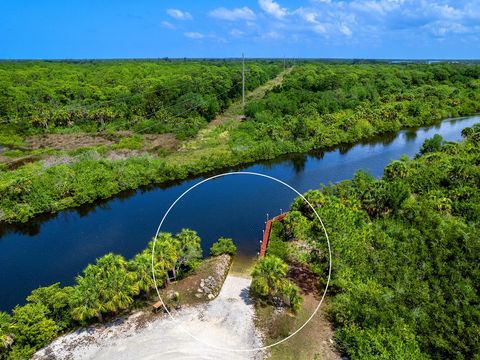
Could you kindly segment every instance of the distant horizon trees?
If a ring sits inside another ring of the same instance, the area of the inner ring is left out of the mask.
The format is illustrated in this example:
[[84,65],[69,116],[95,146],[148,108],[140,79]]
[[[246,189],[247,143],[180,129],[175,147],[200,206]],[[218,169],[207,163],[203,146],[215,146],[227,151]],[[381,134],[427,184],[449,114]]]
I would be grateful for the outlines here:
[[246,144],[267,156],[281,152],[300,152],[342,144],[351,143],[386,132],[394,132],[403,128],[430,125],[442,119],[480,113],[480,64],[406,64],[402,65],[382,64],[329,64],[312,62],[295,68],[285,76],[283,82],[271,90],[261,99],[250,101],[245,108],[247,119],[232,133],[231,146],[240,148]]

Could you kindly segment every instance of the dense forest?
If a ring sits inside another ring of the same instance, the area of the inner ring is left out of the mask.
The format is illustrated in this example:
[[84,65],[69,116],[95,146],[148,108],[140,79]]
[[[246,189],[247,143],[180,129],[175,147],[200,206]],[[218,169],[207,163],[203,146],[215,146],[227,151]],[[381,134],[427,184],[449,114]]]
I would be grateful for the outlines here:
[[[433,124],[444,118],[480,112],[480,65],[463,64],[340,64],[308,63],[285,72],[283,82],[245,106],[246,119],[210,125],[206,125],[241,95],[239,62],[124,62],[6,62],[0,63],[0,144],[1,158],[29,157],[29,161],[12,167],[0,162],[0,222],[26,221],[40,212],[52,212],[109,197],[123,190],[176,179],[283,154],[346,144],[405,127]],[[464,142],[447,144],[439,135],[425,142],[417,158],[396,160],[385,168],[383,179],[376,179],[361,171],[351,180],[306,193],[306,197],[314,205],[328,228],[333,252],[333,276],[330,290],[332,319],[339,348],[348,358],[480,359],[479,255],[480,179],[480,125],[463,130]],[[33,291],[26,305],[16,307],[12,314],[0,313],[0,358],[13,359],[26,357],[64,331],[126,311],[147,296],[152,288],[148,250],[129,261],[110,253],[86,268],[72,287],[51,286]],[[278,293],[290,298],[293,310],[300,302],[296,290],[286,282],[275,284],[264,270],[275,266],[280,279],[289,259],[308,265],[324,282],[327,261],[324,235],[308,209],[297,199],[269,251],[272,257],[257,267],[257,292],[266,302]],[[188,229],[177,235],[162,234],[156,245],[158,279],[166,280],[165,271],[175,271],[181,276],[194,267],[201,257],[198,235]],[[49,134],[105,134],[120,136],[113,144],[80,146],[74,149],[28,149],[27,137]],[[261,62],[248,63],[248,90],[263,84],[281,71],[279,63]],[[180,143],[175,149],[147,150],[145,134],[172,134]],[[222,239],[212,250],[214,254],[234,251],[231,243]],[[109,157],[110,152],[124,150],[128,157]],[[98,279],[109,286],[97,288]],[[307,247],[291,246],[302,241]]]
[[[238,62],[229,61],[179,62],[157,61],[105,61],[67,62],[0,62],[0,120],[21,134],[85,131],[90,132],[123,130],[130,129],[141,132],[160,133],[174,133],[181,138],[191,137],[242,93],[241,76]],[[252,90],[278,73],[280,68],[278,63],[260,61],[247,64],[248,77],[247,90]]]
[[[59,335],[76,328],[96,322],[104,322],[106,316],[111,319],[136,307],[144,307],[151,299],[155,285],[152,275],[152,255],[154,260],[155,279],[160,288],[166,285],[169,280],[168,272],[174,273],[177,280],[186,276],[194,270],[202,260],[201,239],[194,230],[184,229],[177,234],[160,233],[156,239],[151,241],[143,252],[128,260],[119,255],[110,253],[98,259],[95,264],[89,264],[77,278],[73,286],[61,287],[59,283],[33,290],[27,298],[27,304],[15,307],[11,315],[0,311],[0,359],[29,359],[34,352],[50,342]],[[221,238],[209,249],[213,256],[236,253],[236,248],[231,239]]]
[[[383,133],[395,131],[403,127],[429,125],[448,117],[473,114],[480,111],[480,66],[471,64],[340,64],[308,63],[286,71],[283,81],[262,97],[248,101],[245,111],[247,117],[243,122],[235,118],[209,126],[197,133],[216,114],[223,109],[240,94],[240,66],[238,62],[202,63],[190,62],[169,64],[150,62],[52,63],[0,63],[0,89],[1,117],[7,122],[0,126],[0,144],[9,146],[0,156],[0,222],[26,221],[41,212],[52,212],[109,197],[124,190],[137,188],[142,185],[180,179],[222,168],[275,157],[283,154],[324,148],[358,141]],[[107,137],[113,143],[79,146],[74,149],[47,147],[28,149],[26,136],[50,132],[71,133],[89,132]],[[247,82],[250,90],[280,72],[279,64],[259,61],[248,64]],[[180,142],[173,148],[148,148],[150,141],[146,136],[171,130]],[[112,101],[115,116],[109,120],[88,116],[84,111],[107,109],[107,101]],[[80,115],[70,122],[57,122],[51,112],[75,112],[83,107]],[[48,108],[46,120],[40,123],[31,120],[37,115],[30,102],[37,108]],[[164,112],[173,105],[172,116],[158,118],[150,114],[150,110]],[[137,94],[138,104],[122,98],[125,94]],[[69,97],[62,96],[62,87],[75,88]],[[201,110],[208,98],[214,112]],[[193,102],[182,108],[185,93]],[[96,102],[94,93],[104,94]],[[193,119],[201,119],[198,126],[192,124]],[[8,161],[19,158],[13,165]]]
[[300,151],[352,142],[381,133],[397,131],[403,127],[412,127],[431,124],[442,119],[480,112],[480,66],[458,65],[407,65],[403,66],[383,65],[337,65],[307,64],[292,71],[284,80],[282,85],[275,88],[262,99],[250,102],[244,111],[252,119],[236,129],[233,136],[233,142],[240,148],[247,146],[260,147],[265,151]]
[[[363,172],[358,172],[353,179],[308,192],[304,195],[318,212],[328,231],[332,250],[333,273],[329,295],[331,299],[330,314],[335,327],[336,342],[342,353],[353,359],[480,359],[480,269],[478,260],[480,256],[480,124],[463,130],[464,141],[460,143],[447,143],[438,135],[426,141],[417,157],[411,160],[404,158],[391,162],[385,169],[382,179],[376,179]],[[327,276],[328,254],[324,232],[310,208],[298,197],[279,231],[284,245],[276,244],[273,254],[308,264],[325,281]]]

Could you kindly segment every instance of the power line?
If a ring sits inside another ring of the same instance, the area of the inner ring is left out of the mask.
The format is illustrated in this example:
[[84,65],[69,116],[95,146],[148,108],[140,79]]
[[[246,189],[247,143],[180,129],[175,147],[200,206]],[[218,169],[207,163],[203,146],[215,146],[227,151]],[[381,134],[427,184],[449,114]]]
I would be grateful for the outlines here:
[[242,53],[242,109],[246,108],[245,107],[245,60],[244,53]]
[[[183,103],[187,103],[191,99],[187,99],[181,103],[176,103],[152,112],[148,114],[142,115],[147,119],[154,116],[160,112],[165,111],[171,108],[176,107]],[[200,107],[203,104],[197,104],[177,114],[170,117],[171,119],[178,118],[182,115],[187,113],[191,111],[196,108]],[[224,91],[216,94],[217,99],[220,96],[225,94],[231,91],[241,84],[237,83]],[[137,131],[135,132],[142,132],[157,125],[156,123],[151,125]],[[4,120],[0,122],[1,123],[11,123],[11,120]],[[31,119],[34,117],[22,117],[25,119]],[[23,118],[15,118],[15,120],[21,119]]]
[[[203,104],[197,104],[188,109],[185,110],[178,114],[171,116],[170,119],[173,119],[181,117],[180,116],[189,112],[196,108],[200,107]],[[216,95],[219,96],[227,93],[236,87],[240,85],[240,83],[237,83],[237,84],[233,86],[225,91]],[[137,131],[135,132],[139,133],[143,132],[159,124],[153,124]],[[161,109],[149,114],[144,116],[147,117],[151,117],[155,115],[163,109]]]
[[[106,105],[111,104],[117,102],[122,102],[142,95],[142,93],[135,94],[126,95],[122,97],[104,101],[100,105],[96,104],[82,105],[76,107],[71,104],[61,107],[57,107],[53,109],[46,109],[45,111],[70,110],[87,110],[92,108],[96,108],[100,109]],[[5,120],[0,121],[0,123],[11,123],[12,121],[25,120],[32,120],[35,116],[30,115],[26,116],[19,116]],[[179,103],[175,103],[164,107],[157,111],[163,110],[167,110],[181,105],[189,102],[191,99],[186,99]],[[177,86],[173,90],[182,90],[182,87]],[[169,87],[168,91],[172,91],[173,89]]]
[[[75,107],[70,104],[66,106],[62,107],[58,107],[51,109],[46,109],[46,111],[69,110],[87,110],[92,108],[96,108],[101,109],[107,104],[118,102],[126,101],[126,100],[134,98],[142,95],[139,93],[137,94],[133,94],[127,95],[121,98],[117,98],[109,100],[104,101],[99,106],[98,104],[82,105]],[[9,120],[4,120],[0,121],[0,123],[10,123],[14,120],[32,120],[34,116],[30,115],[28,116],[16,117]],[[190,101],[190,99],[185,99],[179,103],[175,103],[161,108],[163,110],[167,110],[178,106],[186,103]],[[182,90],[182,87],[176,87],[175,90]],[[170,91],[172,90],[168,89]]]

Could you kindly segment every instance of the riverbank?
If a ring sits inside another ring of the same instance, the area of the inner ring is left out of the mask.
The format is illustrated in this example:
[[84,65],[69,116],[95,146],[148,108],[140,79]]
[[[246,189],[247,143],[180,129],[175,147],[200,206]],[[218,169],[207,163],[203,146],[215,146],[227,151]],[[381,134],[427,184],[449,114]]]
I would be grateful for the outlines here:
[[[231,120],[226,123],[218,126],[199,142],[193,139],[194,145],[185,144],[183,148],[167,155],[161,156],[138,152],[128,152],[121,156],[110,157],[98,149],[87,149],[71,156],[53,156],[47,163],[40,161],[29,163],[14,170],[5,171],[0,174],[0,223],[26,222],[38,215],[45,213],[52,214],[62,210],[93,203],[102,199],[108,199],[122,192],[152,184],[161,185],[169,182],[187,179],[204,174],[224,172],[236,167],[251,164],[258,161],[271,160],[290,153],[327,150],[340,145],[345,146],[380,136],[387,133],[391,133],[392,129],[365,134],[358,134],[349,141],[330,141],[320,146],[309,143],[292,144],[288,146],[284,143],[269,148],[267,152],[263,151],[261,144],[239,148],[229,146],[229,133],[238,125],[237,121]],[[435,125],[439,119],[418,124],[424,126]],[[399,125],[394,131],[402,130]]]
[[[125,193],[110,200],[66,211],[47,217],[36,218],[25,224],[0,226],[0,261],[3,271],[0,277],[0,310],[9,311],[17,304],[22,305],[32,289],[60,282],[64,285],[73,285],[75,276],[96,259],[110,252],[120,254],[129,259],[143,250],[155,231],[161,216],[175,199],[201,179],[194,179],[156,187],[152,186]],[[266,180],[238,176],[221,178],[196,188],[187,202],[177,204],[174,216],[168,218],[164,230],[174,232],[184,227],[195,228],[202,236],[202,249],[206,255],[213,241],[222,235],[234,238],[238,247],[236,263],[241,260],[250,261],[258,252],[266,213],[277,215],[281,209],[287,210],[293,199],[293,193]],[[333,183],[352,178],[357,170],[363,169],[378,177],[382,175],[386,165],[404,155],[414,157],[426,139],[440,133],[447,141],[460,141],[462,129],[480,121],[480,117],[444,120],[438,126],[400,132],[392,136],[378,138],[374,141],[328,152],[294,155],[245,167],[241,171],[253,171],[276,177],[303,192],[323,184]],[[11,281],[10,274],[15,274],[17,281]],[[212,227],[212,216],[216,225]]]

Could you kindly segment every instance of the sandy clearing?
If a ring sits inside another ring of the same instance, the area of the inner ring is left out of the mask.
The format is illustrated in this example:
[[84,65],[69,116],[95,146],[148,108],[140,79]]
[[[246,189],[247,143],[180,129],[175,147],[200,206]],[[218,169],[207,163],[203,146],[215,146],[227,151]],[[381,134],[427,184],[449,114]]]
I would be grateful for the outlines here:
[[[261,335],[255,328],[253,320],[254,312],[253,304],[248,297],[248,291],[251,279],[232,275],[228,275],[218,297],[209,303],[181,310],[174,314],[176,322],[166,316],[156,317],[142,326],[139,321],[144,313],[140,312],[133,314],[123,321],[74,332],[61,337],[35,355],[34,359],[151,359],[179,360],[184,359],[204,359],[255,360],[264,358],[261,353],[245,352],[237,352],[215,349],[215,347],[225,348],[248,349],[261,346]],[[185,330],[195,335],[202,343],[188,335]]]

